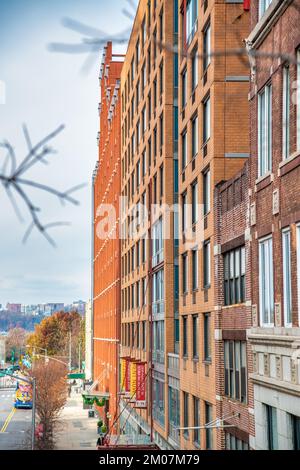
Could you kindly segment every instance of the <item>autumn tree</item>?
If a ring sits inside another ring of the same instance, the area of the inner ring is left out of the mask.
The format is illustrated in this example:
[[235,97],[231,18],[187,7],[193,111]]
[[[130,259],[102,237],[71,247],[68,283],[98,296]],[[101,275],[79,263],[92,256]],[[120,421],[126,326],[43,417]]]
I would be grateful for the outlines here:
[[28,343],[30,346],[29,351],[31,355],[36,347],[36,353],[40,353],[40,348],[47,350],[47,355],[67,358],[71,352],[72,366],[78,366],[79,352],[79,344],[81,343],[82,329],[82,317],[76,312],[58,312],[53,315],[44,319],[40,324],[35,326],[35,331],[28,339]]
[[19,328],[17,327],[10,330],[9,331],[7,336],[6,343],[7,359],[12,359],[10,358],[14,355],[16,359],[25,351],[26,345],[26,341],[28,334],[23,328]]
[[56,428],[59,423],[60,412],[65,405],[67,400],[67,366],[61,363],[50,359],[46,364],[44,360],[35,361],[33,367],[30,372],[30,375],[35,378],[36,384],[36,412],[39,424],[42,430],[41,437],[36,440],[36,448],[43,450],[49,449],[53,449],[55,445],[54,437]]

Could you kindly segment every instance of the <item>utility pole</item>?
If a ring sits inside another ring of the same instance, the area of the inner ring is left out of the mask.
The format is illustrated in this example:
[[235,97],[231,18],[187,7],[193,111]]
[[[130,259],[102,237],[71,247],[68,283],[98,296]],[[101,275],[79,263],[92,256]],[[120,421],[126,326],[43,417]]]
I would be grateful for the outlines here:
[[79,339],[79,372],[81,372],[81,339]]
[[72,358],[71,353],[72,355],[71,341],[72,337],[71,333],[71,329],[70,328],[69,335],[69,371],[71,371],[72,363]]

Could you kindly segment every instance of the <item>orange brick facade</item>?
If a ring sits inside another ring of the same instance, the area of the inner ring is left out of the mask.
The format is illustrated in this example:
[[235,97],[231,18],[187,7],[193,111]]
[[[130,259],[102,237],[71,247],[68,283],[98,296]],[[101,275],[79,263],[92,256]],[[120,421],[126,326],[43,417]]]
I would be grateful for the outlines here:
[[[93,373],[94,381],[98,381],[96,391],[109,394],[109,398],[105,407],[99,409],[102,418],[108,426],[112,425],[117,413],[118,373],[118,364],[120,329],[120,245],[118,225],[119,213],[119,199],[121,184],[121,176],[120,159],[121,155],[120,122],[120,76],[123,64],[123,58],[113,55],[112,44],[108,43],[105,48],[100,73],[100,79],[101,101],[99,105],[100,123],[100,130],[98,138],[99,150],[99,159],[94,176],[93,192],[94,204],[94,216],[93,287],[93,303],[94,333],[93,344],[94,368]],[[105,221],[108,214],[105,205],[109,205],[115,212],[111,223],[107,226]],[[112,433],[116,433],[116,427],[110,429]]]
[[[228,416],[227,409],[221,403],[220,390],[223,386],[222,365],[218,337],[220,328],[217,290],[220,280],[215,272],[215,258],[218,242],[216,237],[214,221],[217,214],[213,202],[214,187],[222,181],[230,179],[244,164],[249,155],[249,106],[247,97],[249,88],[249,68],[246,62],[241,61],[237,55],[229,52],[243,47],[243,40],[249,32],[249,14],[239,2],[214,1],[198,2],[198,18],[192,30],[187,32],[186,19],[188,2],[183,1],[180,6],[180,25],[179,46],[182,56],[180,61],[179,98],[179,192],[182,204],[186,203],[192,205],[194,197],[200,207],[197,216],[187,221],[187,229],[192,226],[199,236],[192,246],[183,239],[179,245],[180,259],[180,373],[181,405],[181,427],[201,426],[197,434],[192,430],[181,433],[180,445],[181,449],[224,449],[224,441],[216,427],[216,420]],[[188,273],[185,288],[182,281],[184,262]],[[187,402],[187,413],[184,409],[184,398]],[[216,54],[207,59],[211,50]],[[203,428],[209,423],[213,424],[211,428]],[[192,58],[196,55],[200,57],[197,62]],[[187,348],[183,343],[187,334]],[[192,193],[196,187],[196,196]]]

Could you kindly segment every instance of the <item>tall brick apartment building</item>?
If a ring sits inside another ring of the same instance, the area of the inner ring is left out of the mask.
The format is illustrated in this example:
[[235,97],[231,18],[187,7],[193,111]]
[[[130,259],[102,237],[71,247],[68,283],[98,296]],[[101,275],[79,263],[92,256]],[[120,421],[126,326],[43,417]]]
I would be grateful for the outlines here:
[[[120,317],[121,285],[120,273],[121,265],[119,231],[119,198],[121,190],[121,113],[120,78],[124,57],[113,54],[111,41],[104,49],[100,72],[101,100],[99,105],[100,121],[100,130],[98,138],[99,150],[99,157],[93,179],[94,230],[93,237],[93,371],[94,384],[91,391],[100,397],[106,398],[106,406],[99,409],[107,425],[111,425],[116,417],[118,401],[117,400],[119,376],[118,372],[119,364]],[[108,214],[105,205],[109,205],[116,212],[108,229],[104,221]],[[115,427],[110,431],[115,432]]]
[[300,449],[300,443],[300,279],[300,71],[300,1],[280,0],[251,2],[251,33],[247,41],[252,67],[252,76],[250,98],[251,112],[250,207],[251,242],[252,326],[248,336],[253,349],[253,373],[249,376],[254,386],[255,438],[249,441],[253,449]]
[[[179,198],[182,214],[180,231],[183,235],[179,245],[180,261],[180,299],[179,303],[180,321],[180,421],[182,429],[180,440],[180,449],[215,449],[224,447],[225,437],[224,432],[217,432],[218,419],[230,420],[231,414],[242,407],[229,404],[229,400],[223,400],[223,373],[219,370],[224,362],[221,343],[223,330],[226,346],[231,347],[235,339],[239,339],[242,352],[247,325],[244,305],[238,305],[227,312],[220,304],[218,284],[220,280],[215,269],[214,254],[218,260],[220,245],[230,247],[231,239],[243,235],[243,225],[238,228],[238,236],[228,229],[232,220],[225,218],[223,222],[228,231],[223,234],[215,231],[215,219],[218,215],[213,201],[214,187],[222,181],[229,179],[242,168],[249,155],[249,66],[229,51],[244,48],[243,40],[249,33],[249,13],[243,1],[201,1],[191,0],[182,2],[179,6],[179,146]],[[237,438],[242,440],[240,434],[245,433],[248,419],[247,408],[240,419],[235,419],[234,425],[241,426],[241,431]],[[242,300],[237,297],[233,303],[241,304]],[[236,248],[234,239],[231,248]],[[201,210],[197,209],[199,203]]]
[[[158,0],[149,2],[140,1],[138,7],[121,76],[122,108],[122,196],[127,199],[123,206],[122,217],[123,225],[127,231],[132,221],[137,220],[137,234],[126,232],[122,241],[122,336],[121,361],[126,367],[135,361],[146,361],[146,405],[143,410],[124,398],[120,401],[121,429],[132,435],[151,437],[162,448],[179,447],[178,431],[174,427],[180,425],[179,414],[178,305],[178,248],[176,242],[176,221],[171,214],[169,224],[164,209],[165,205],[171,206],[177,201],[178,115],[177,103],[178,83],[178,56],[162,47],[162,43],[176,44],[178,33],[178,1]],[[170,227],[170,237],[163,237],[164,230]],[[143,207],[138,214],[133,211],[140,203]],[[152,205],[157,205],[157,211],[150,217]],[[125,386],[121,382],[121,391]]]

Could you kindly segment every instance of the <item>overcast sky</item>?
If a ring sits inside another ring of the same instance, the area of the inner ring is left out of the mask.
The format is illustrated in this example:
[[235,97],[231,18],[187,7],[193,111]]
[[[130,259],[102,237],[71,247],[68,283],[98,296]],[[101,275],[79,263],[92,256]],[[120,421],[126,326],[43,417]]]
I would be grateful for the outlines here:
[[[129,7],[125,0],[0,0],[0,80],[6,84],[6,103],[0,105],[0,141],[7,139],[14,147],[19,161],[25,155],[26,149],[21,125],[26,122],[34,143],[64,122],[66,129],[52,144],[58,153],[51,157],[51,165],[40,165],[25,175],[63,190],[86,181],[89,185],[77,194],[81,203],[80,207],[62,206],[56,199],[46,196],[41,197],[38,191],[32,190],[30,194],[41,207],[41,218],[43,222],[68,221],[73,224],[69,227],[56,228],[50,231],[58,246],[54,250],[39,233],[34,232],[24,247],[22,239],[30,220],[25,208],[21,206],[26,221],[23,225],[18,221],[4,190],[0,185],[0,303],[12,302],[25,303],[63,302],[67,303],[77,299],[87,300],[90,296],[90,271],[91,177],[97,157],[96,135],[98,130],[99,69],[102,50],[96,55],[97,59],[87,76],[80,73],[86,55],[61,54],[49,52],[46,45],[52,42],[79,43],[82,36],[63,27],[61,21],[63,17],[69,17],[111,33],[116,33],[130,26],[130,21],[122,13],[122,7]],[[0,164],[4,158],[4,153],[0,150]],[[125,51],[118,46],[117,52]]]

